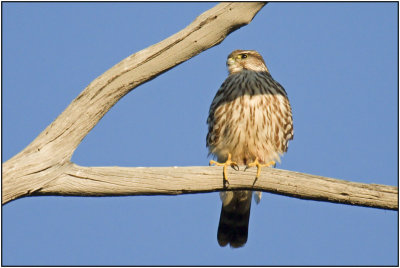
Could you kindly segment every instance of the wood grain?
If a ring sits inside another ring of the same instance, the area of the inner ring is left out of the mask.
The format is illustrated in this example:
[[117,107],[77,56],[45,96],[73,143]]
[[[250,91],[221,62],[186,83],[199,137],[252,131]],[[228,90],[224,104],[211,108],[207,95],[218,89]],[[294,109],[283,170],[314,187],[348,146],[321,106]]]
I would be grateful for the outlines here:
[[113,105],[133,89],[207,49],[218,44],[231,32],[249,23],[257,13],[266,3],[236,2],[219,4],[202,14],[183,30],[160,42],[130,56],[120,62],[90,83],[54,121],[30,144],[26,148],[9,160],[2,164],[2,204],[24,196],[43,195],[107,196],[128,195],[171,195],[229,190],[250,189],[263,191],[300,198],[395,210],[398,210],[398,187],[373,184],[357,183],[290,171],[268,168],[264,168],[260,177],[254,184],[255,170],[237,171],[229,170],[230,185],[225,189],[222,180],[222,169],[218,167],[149,167],[145,168],[135,167],[128,168],[118,167],[82,167],[70,162],[71,156],[83,139]]
[[2,204],[16,198],[29,195],[37,191],[62,174],[66,165],[70,160],[73,153],[82,140],[111,108],[124,96],[138,86],[153,79],[164,72],[200,53],[205,50],[218,44],[232,32],[249,23],[257,13],[266,3],[239,3],[227,3],[219,4],[199,16],[189,25],[179,32],[160,42],[138,52],[126,58],[105,72],[88,85],[56,119],[32,142],[23,150],[12,158],[2,164]]

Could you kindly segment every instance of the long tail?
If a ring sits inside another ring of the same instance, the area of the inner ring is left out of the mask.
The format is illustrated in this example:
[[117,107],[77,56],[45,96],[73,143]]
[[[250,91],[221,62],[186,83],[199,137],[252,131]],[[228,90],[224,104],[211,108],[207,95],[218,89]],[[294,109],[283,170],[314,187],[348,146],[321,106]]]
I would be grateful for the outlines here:
[[219,224],[217,237],[219,245],[223,247],[230,243],[230,247],[236,248],[244,246],[247,241],[248,235],[248,228],[251,204],[252,191],[228,191],[221,194],[221,198],[223,202],[221,211]]

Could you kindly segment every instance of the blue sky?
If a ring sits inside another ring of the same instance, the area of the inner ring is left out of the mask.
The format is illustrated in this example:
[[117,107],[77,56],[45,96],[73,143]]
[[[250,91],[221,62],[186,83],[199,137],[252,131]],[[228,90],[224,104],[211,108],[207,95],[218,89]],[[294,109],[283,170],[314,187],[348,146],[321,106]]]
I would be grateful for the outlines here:
[[[263,8],[249,25],[231,34],[221,44],[206,51],[134,90],[120,100],[94,128],[75,151],[71,161],[83,166],[199,166],[208,164],[205,140],[207,131],[206,120],[210,103],[227,74],[225,62],[227,56],[233,49],[256,49],[262,54],[273,77],[285,87],[293,109],[294,139],[278,168],[359,182],[398,185],[398,54],[397,3],[270,3]],[[304,200],[265,193],[260,204],[252,206],[248,241],[244,249],[219,248],[216,237],[221,204],[217,193],[174,196],[94,197],[31,197],[15,200],[2,207],[2,265],[398,265],[398,212]],[[95,78],[126,57],[179,31],[216,3],[2,3],[2,117],[2,162],[6,161],[24,148],[67,107],[70,102]]]

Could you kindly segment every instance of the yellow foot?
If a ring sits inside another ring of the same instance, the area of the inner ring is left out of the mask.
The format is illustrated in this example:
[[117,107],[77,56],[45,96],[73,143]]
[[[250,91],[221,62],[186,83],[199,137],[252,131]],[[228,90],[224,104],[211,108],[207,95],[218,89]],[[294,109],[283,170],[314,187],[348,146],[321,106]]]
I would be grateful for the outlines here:
[[246,169],[252,167],[256,166],[257,168],[257,172],[256,179],[258,179],[260,175],[261,171],[262,166],[263,167],[267,167],[275,165],[275,162],[273,161],[271,161],[265,164],[261,164],[258,162],[258,158],[257,158],[253,161],[255,162],[249,163],[246,167]]
[[220,163],[213,160],[210,160],[209,165],[212,165],[223,166],[223,175],[224,181],[229,182],[227,176],[227,167],[230,166],[236,170],[239,170],[239,167],[236,162],[231,161],[231,155],[229,152],[228,157],[228,158],[225,163]]

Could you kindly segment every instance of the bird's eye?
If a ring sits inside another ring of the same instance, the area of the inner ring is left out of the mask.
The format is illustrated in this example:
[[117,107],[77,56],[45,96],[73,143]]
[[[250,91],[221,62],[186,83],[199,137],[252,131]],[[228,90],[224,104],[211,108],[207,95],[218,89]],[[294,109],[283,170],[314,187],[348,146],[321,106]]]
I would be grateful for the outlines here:
[[247,54],[242,54],[241,57],[242,59],[247,58]]

